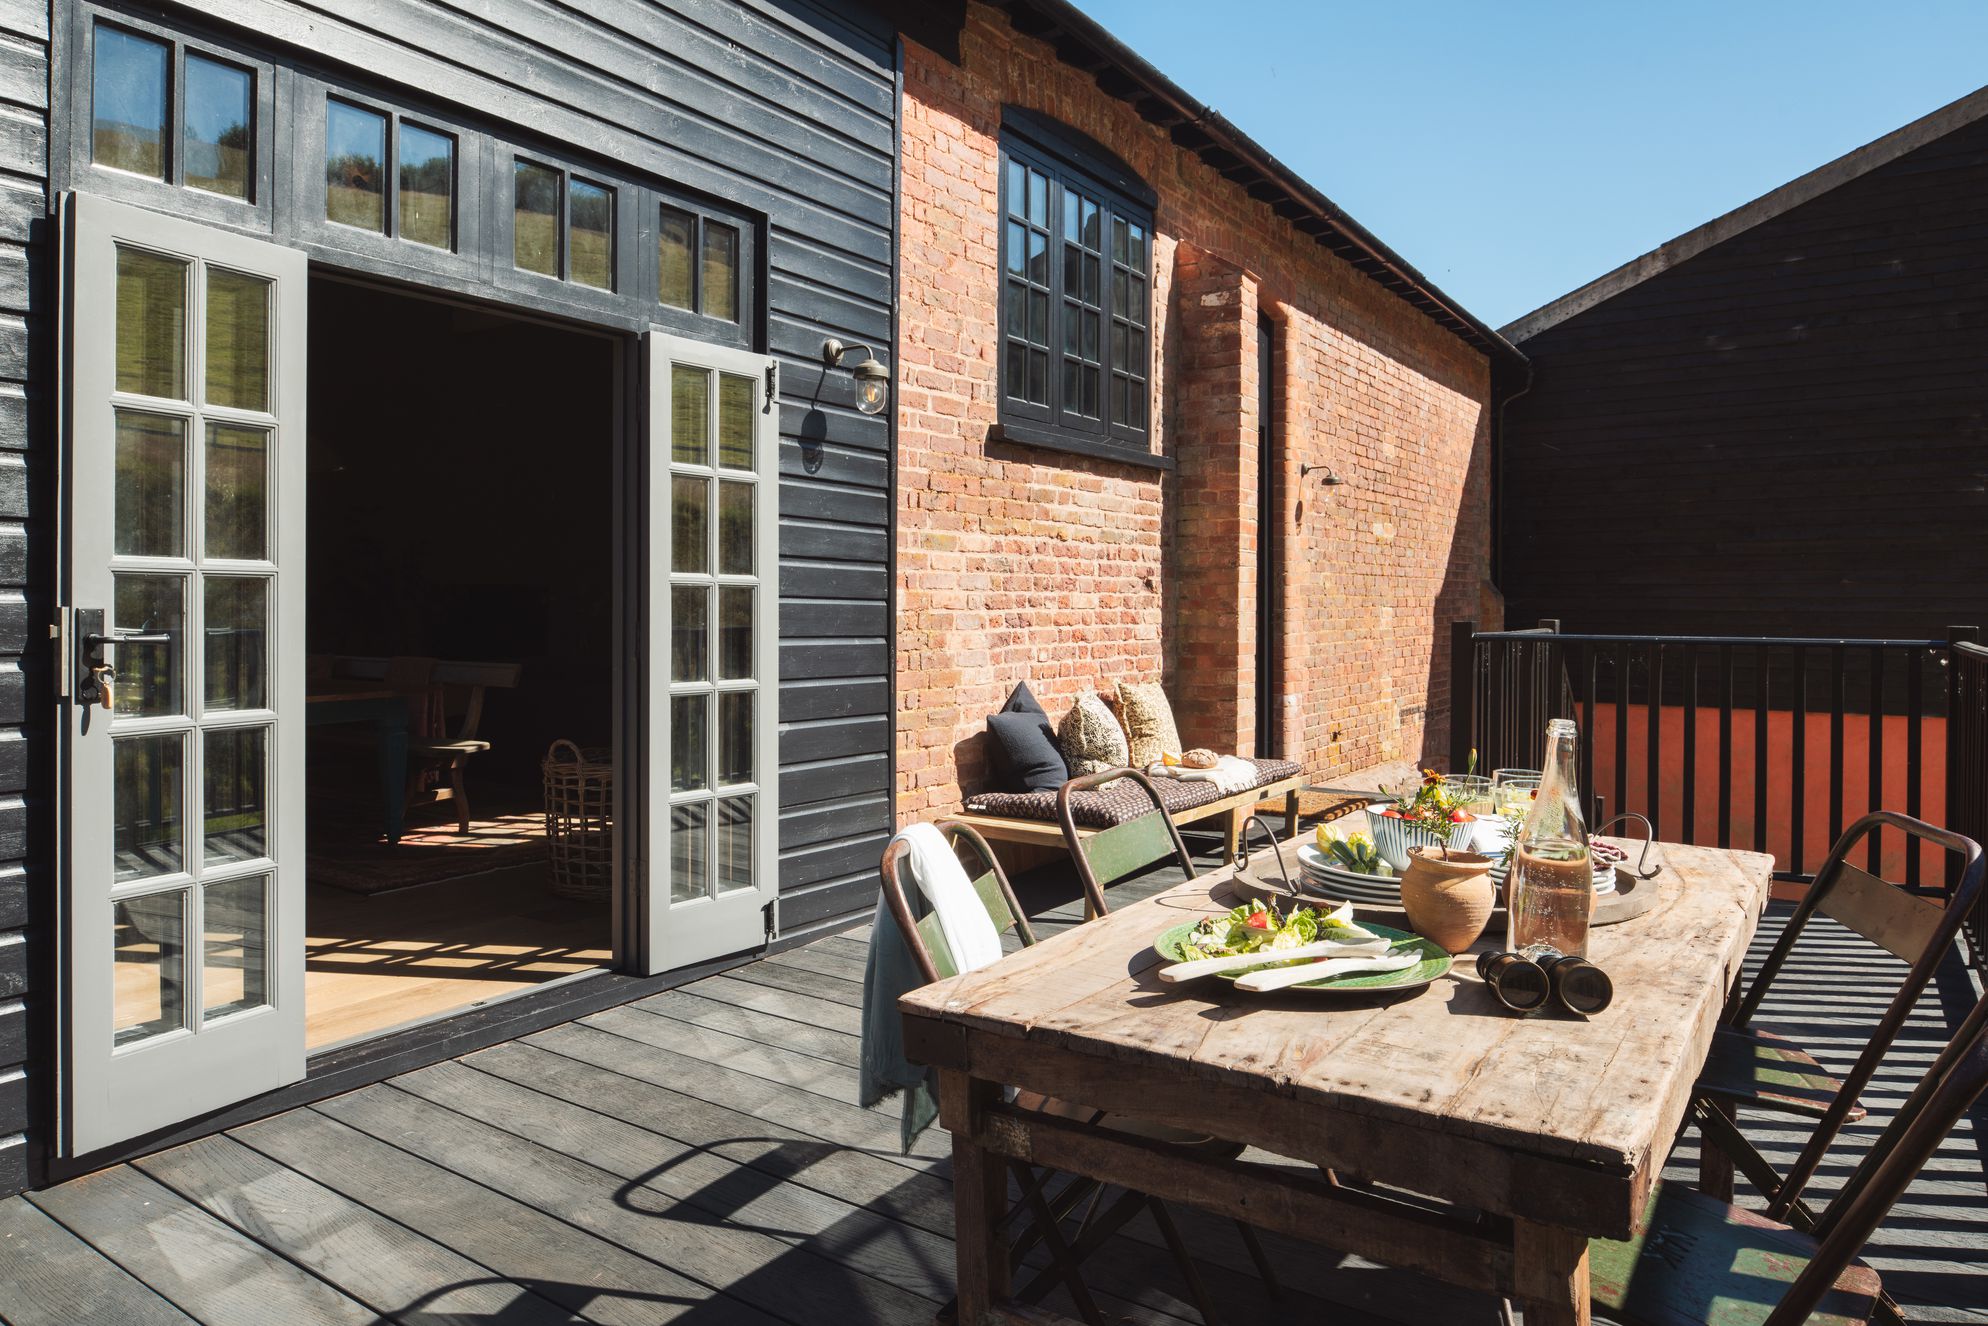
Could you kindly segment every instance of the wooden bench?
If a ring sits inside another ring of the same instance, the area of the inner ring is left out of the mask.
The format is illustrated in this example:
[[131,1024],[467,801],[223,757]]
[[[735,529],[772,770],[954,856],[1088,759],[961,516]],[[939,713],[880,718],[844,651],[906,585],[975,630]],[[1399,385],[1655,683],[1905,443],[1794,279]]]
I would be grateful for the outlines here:
[[[1287,826],[1294,829],[1303,775],[1295,775],[1169,814],[1175,826],[1185,826],[1218,817],[1222,819],[1227,859],[1233,860],[1238,852],[1243,824],[1261,801],[1274,801],[1282,797]],[[977,814],[970,811],[947,817],[953,821],[969,825],[990,841],[1060,849],[1066,848],[1061,827],[1054,821]],[[1079,836],[1087,838],[1103,830],[1079,827]]]

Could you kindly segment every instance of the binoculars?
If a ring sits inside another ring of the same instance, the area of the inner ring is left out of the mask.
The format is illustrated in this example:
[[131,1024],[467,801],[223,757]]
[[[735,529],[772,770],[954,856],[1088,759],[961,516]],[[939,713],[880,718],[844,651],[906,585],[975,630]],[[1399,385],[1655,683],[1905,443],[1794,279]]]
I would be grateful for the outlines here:
[[1543,1007],[1551,998],[1572,1013],[1588,1016],[1603,1011],[1613,999],[1613,985],[1606,973],[1583,958],[1559,954],[1549,950],[1535,957],[1523,952],[1492,952],[1479,955],[1476,971],[1503,1005],[1517,1012],[1528,1013]]

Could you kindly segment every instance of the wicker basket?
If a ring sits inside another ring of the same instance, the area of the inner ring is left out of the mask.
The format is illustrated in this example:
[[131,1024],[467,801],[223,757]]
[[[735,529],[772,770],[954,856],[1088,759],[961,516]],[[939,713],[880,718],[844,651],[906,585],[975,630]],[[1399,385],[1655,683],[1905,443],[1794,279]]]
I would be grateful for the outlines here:
[[551,745],[542,764],[545,818],[552,891],[561,896],[590,899],[606,898],[612,890],[613,840],[612,828],[613,766],[609,751],[582,748],[562,738]]

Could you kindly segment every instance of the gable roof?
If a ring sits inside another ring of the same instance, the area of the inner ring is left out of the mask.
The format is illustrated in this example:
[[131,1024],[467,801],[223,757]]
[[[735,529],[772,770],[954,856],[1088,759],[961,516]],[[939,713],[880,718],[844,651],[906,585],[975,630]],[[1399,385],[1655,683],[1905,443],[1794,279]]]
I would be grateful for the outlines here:
[[1984,87],[1845,155],[1656,248],[1499,329],[1510,342],[1520,343],[1734,236],[1794,209],[1988,115],[1988,87]]
[[1018,32],[1051,43],[1062,61],[1093,75],[1104,92],[1130,104],[1146,120],[1168,131],[1174,143],[1193,153],[1282,218],[1456,336],[1495,359],[1523,364],[1526,358],[1505,337],[1474,316],[1337,205],[1211,107],[1195,99],[1068,0],[988,0],[1006,13]]

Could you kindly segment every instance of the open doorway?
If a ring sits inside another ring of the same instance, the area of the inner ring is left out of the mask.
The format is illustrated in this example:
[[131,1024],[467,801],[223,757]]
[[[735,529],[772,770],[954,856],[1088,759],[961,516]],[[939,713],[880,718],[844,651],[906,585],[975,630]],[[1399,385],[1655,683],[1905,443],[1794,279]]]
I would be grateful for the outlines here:
[[540,763],[557,738],[593,752],[609,748],[613,726],[613,482],[617,343],[611,337],[317,274],[310,292],[307,646],[309,666],[306,1042],[314,1052],[615,963],[608,880],[553,877],[548,856]]

